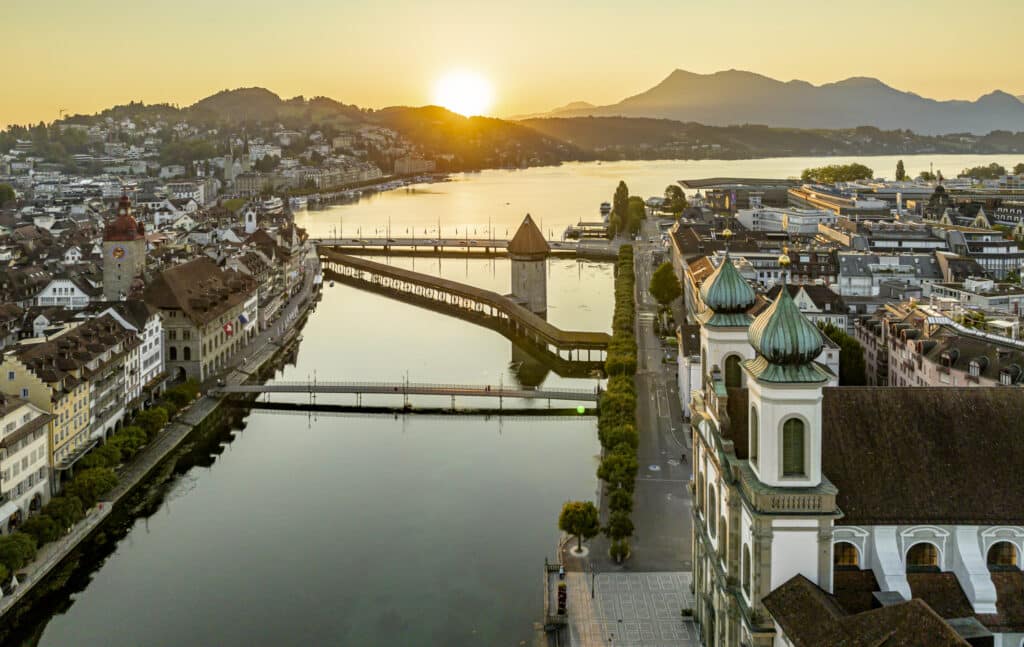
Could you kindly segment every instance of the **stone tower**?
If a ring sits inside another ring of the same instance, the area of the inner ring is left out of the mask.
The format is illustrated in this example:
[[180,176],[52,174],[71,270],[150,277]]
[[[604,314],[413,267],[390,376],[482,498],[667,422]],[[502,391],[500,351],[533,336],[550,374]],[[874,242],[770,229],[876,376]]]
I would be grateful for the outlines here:
[[253,234],[258,227],[257,218],[257,212],[254,206],[250,204],[245,207],[243,211],[244,227],[245,234]]
[[546,260],[550,253],[550,248],[543,235],[528,213],[522,224],[508,245],[508,251],[511,261],[511,295],[533,313],[544,316],[546,312]]
[[103,256],[103,295],[105,300],[114,301],[126,299],[134,280],[142,274],[145,268],[146,254],[146,246],[144,225],[136,221],[131,212],[131,203],[126,194],[120,198],[116,217],[106,225],[102,244]]

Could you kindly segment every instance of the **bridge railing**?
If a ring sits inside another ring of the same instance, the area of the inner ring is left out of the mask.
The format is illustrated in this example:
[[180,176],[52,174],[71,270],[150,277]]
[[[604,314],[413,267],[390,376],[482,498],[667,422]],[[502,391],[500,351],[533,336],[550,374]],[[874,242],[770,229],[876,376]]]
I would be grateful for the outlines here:
[[[273,381],[261,386],[271,387],[275,386],[312,388],[317,386],[355,388],[372,388],[423,389],[453,391],[485,391],[489,390],[493,392],[520,392],[555,393],[577,395],[594,395],[598,393],[597,389],[581,389],[563,388],[541,389],[511,385],[439,383],[403,382],[353,381],[339,381],[314,379],[302,381]],[[245,386],[259,386],[257,385],[241,385]]]

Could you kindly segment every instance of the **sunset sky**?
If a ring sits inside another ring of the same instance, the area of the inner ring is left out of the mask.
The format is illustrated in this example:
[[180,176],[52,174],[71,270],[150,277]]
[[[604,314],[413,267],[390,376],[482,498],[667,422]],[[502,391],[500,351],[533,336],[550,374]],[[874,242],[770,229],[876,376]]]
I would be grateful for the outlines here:
[[188,0],[148,3],[135,0],[5,0],[0,52],[5,70],[0,108],[0,125],[56,120],[59,109],[88,113],[131,100],[187,105],[220,89],[260,85],[285,97],[322,95],[366,107],[430,104],[439,78],[460,69],[487,79],[493,89],[492,115],[500,116],[541,111],[576,100],[610,104],[653,85],[677,68],[703,73],[732,68],[750,70],[784,80],[798,78],[818,84],[853,76],[874,76],[895,87],[938,99],[973,98],[997,88],[1024,95],[1024,63],[1018,31],[1024,20],[1024,3],[1019,0],[979,0],[970,4],[941,0],[844,3],[718,0],[714,2],[684,0],[479,2],[474,0],[424,2],[320,0]]

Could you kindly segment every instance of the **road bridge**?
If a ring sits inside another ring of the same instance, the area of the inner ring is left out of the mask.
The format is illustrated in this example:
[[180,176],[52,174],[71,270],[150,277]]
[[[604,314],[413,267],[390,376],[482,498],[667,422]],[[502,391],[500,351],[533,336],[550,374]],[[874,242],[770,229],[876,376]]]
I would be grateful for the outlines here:
[[562,330],[530,311],[508,296],[461,283],[340,253],[322,246],[319,251],[325,279],[342,281],[355,286],[386,294],[400,300],[435,309],[495,329],[516,341],[525,340],[562,361],[592,363],[596,369],[604,361],[611,338],[607,333]]

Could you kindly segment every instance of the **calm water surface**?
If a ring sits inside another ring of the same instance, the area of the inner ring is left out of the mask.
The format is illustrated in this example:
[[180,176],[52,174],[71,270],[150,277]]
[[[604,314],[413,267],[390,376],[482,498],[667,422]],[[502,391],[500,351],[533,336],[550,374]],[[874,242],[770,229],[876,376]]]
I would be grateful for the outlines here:
[[[156,514],[138,523],[65,610],[37,629],[40,645],[515,645],[531,639],[531,626],[540,614],[542,559],[554,551],[557,512],[564,499],[594,497],[598,446],[593,419],[513,419],[309,416],[256,412],[210,467],[195,467],[179,479]],[[657,195],[679,178],[712,176],[783,177],[798,174],[802,168],[837,160],[788,158],[777,160],[576,164],[514,172],[492,171],[369,197],[355,204],[299,214],[298,221],[316,236],[384,227],[390,217],[392,232],[441,225],[447,233],[474,229],[483,237],[489,218],[498,238],[530,212],[557,236],[567,224],[594,216],[622,177],[636,195]],[[285,369],[278,379],[345,379],[491,383],[515,381],[512,344],[497,333],[454,319],[339,285],[330,289],[307,325],[296,364]],[[549,320],[565,328],[608,331],[612,306],[610,266],[554,259],[549,265]],[[507,293],[509,266],[505,260],[399,259],[390,262]],[[929,161],[948,172],[994,159],[990,157],[904,157],[908,172],[926,168]],[[542,384],[592,388],[594,381],[567,379],[541,371]],[[889,175],[897,157],[858,159]]]

